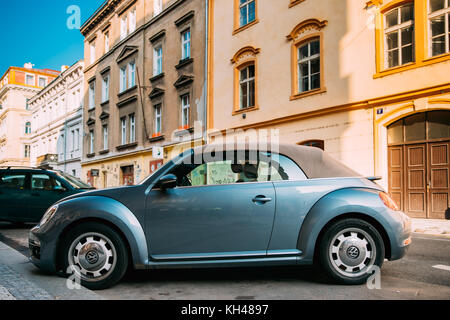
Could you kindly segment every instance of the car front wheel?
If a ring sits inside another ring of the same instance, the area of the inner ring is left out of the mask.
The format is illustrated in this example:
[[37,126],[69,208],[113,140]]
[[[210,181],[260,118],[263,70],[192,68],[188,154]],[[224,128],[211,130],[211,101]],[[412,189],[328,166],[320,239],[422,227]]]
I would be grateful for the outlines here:
[[352,285],[365,283],[370,276],[375,272],[376,267],[381,268],[385,254],[384,244],[382,238],[377,230],[370,224],[363,220],[350,218],[338,221],[331,225],[325,232],[320,243],[319,252],[319,257],[320,263],[325,272],[334,280],[338,283]]
[[69,231],[64,238],[62,243],[61,264],[65,273],[69,276],[73,275],[76,282],[77,278],[83,286],[89,289],[96,290],[100,290],[105,289],[114,285],[122,278],[126,271],[128,263],[128,254],[123,240],[112,228],[100,223],[89,222],[78,225]]

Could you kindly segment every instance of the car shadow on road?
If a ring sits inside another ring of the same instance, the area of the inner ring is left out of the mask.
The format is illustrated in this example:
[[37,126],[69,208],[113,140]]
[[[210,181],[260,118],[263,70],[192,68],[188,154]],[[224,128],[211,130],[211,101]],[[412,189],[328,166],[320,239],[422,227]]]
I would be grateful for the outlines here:
[[209,282],[213,281],[217,283],[235,281],[240,282],[247,281],[251,282],[256,281],[276,281],[285,282],[291,280],[308,282],[313,283],[329,284],[328,278],[323,274],[319,268],[311,266],[292,266],[286,267],[282,266],[280,267],[258,267],[218,268],[180,269],[167,269],[163,270],[159,269],[149,270],[129,270],[121,282],[129,284],[161,283],[174,282]]
[[0,230],[29,230],[33,228],[36,224],[37,223],[16,223],[4,222],[0,222]]

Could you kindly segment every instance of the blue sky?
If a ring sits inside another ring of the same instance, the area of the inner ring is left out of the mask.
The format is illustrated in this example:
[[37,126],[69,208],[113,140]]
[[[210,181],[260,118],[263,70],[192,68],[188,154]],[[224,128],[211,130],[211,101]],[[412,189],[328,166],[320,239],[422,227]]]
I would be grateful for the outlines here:
[[24,63],[29,62],[35,63],[35,68],[47,68],[59,70],[62,65],[70,65],[83,58],[83,37],[78,29],[70,30],[67,26],[67,20],[70,15],[66,13],[68,6],[77,5],[81,11],[81,24],[102,4],[104,0],[23,0],[19,1],[1,1],[0,8],[0,28],[2,35],[2,48],[0,52],[0,78],[10,65],[22,67]]

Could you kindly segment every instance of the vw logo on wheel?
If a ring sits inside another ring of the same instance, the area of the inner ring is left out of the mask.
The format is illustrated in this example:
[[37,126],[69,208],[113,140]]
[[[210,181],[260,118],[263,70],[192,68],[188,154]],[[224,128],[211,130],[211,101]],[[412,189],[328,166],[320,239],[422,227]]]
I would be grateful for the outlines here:
[[360,253],[359,249],[355,246],[350,246],[347,250],[347,254],[349,258],[354,259],[358,258]]
[[93,251],[89,251],[86,255],[86,259],[90,264],[94,264],[98,262],[99,258],[99,256],[97,252]]

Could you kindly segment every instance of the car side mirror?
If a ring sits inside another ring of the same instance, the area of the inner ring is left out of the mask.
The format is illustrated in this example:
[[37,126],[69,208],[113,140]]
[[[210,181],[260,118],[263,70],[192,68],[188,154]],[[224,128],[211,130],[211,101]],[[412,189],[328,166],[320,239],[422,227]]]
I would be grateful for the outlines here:
[[177,177],[173,174],[169,174],[164,176],[159,180],[158,185],[161,189],[172,189],[176,187],[177,185]]
[[55,186],[54,189],[54,191],[61,193],[63,193],[67,191],[66,188],[65,188],[61,186]]

